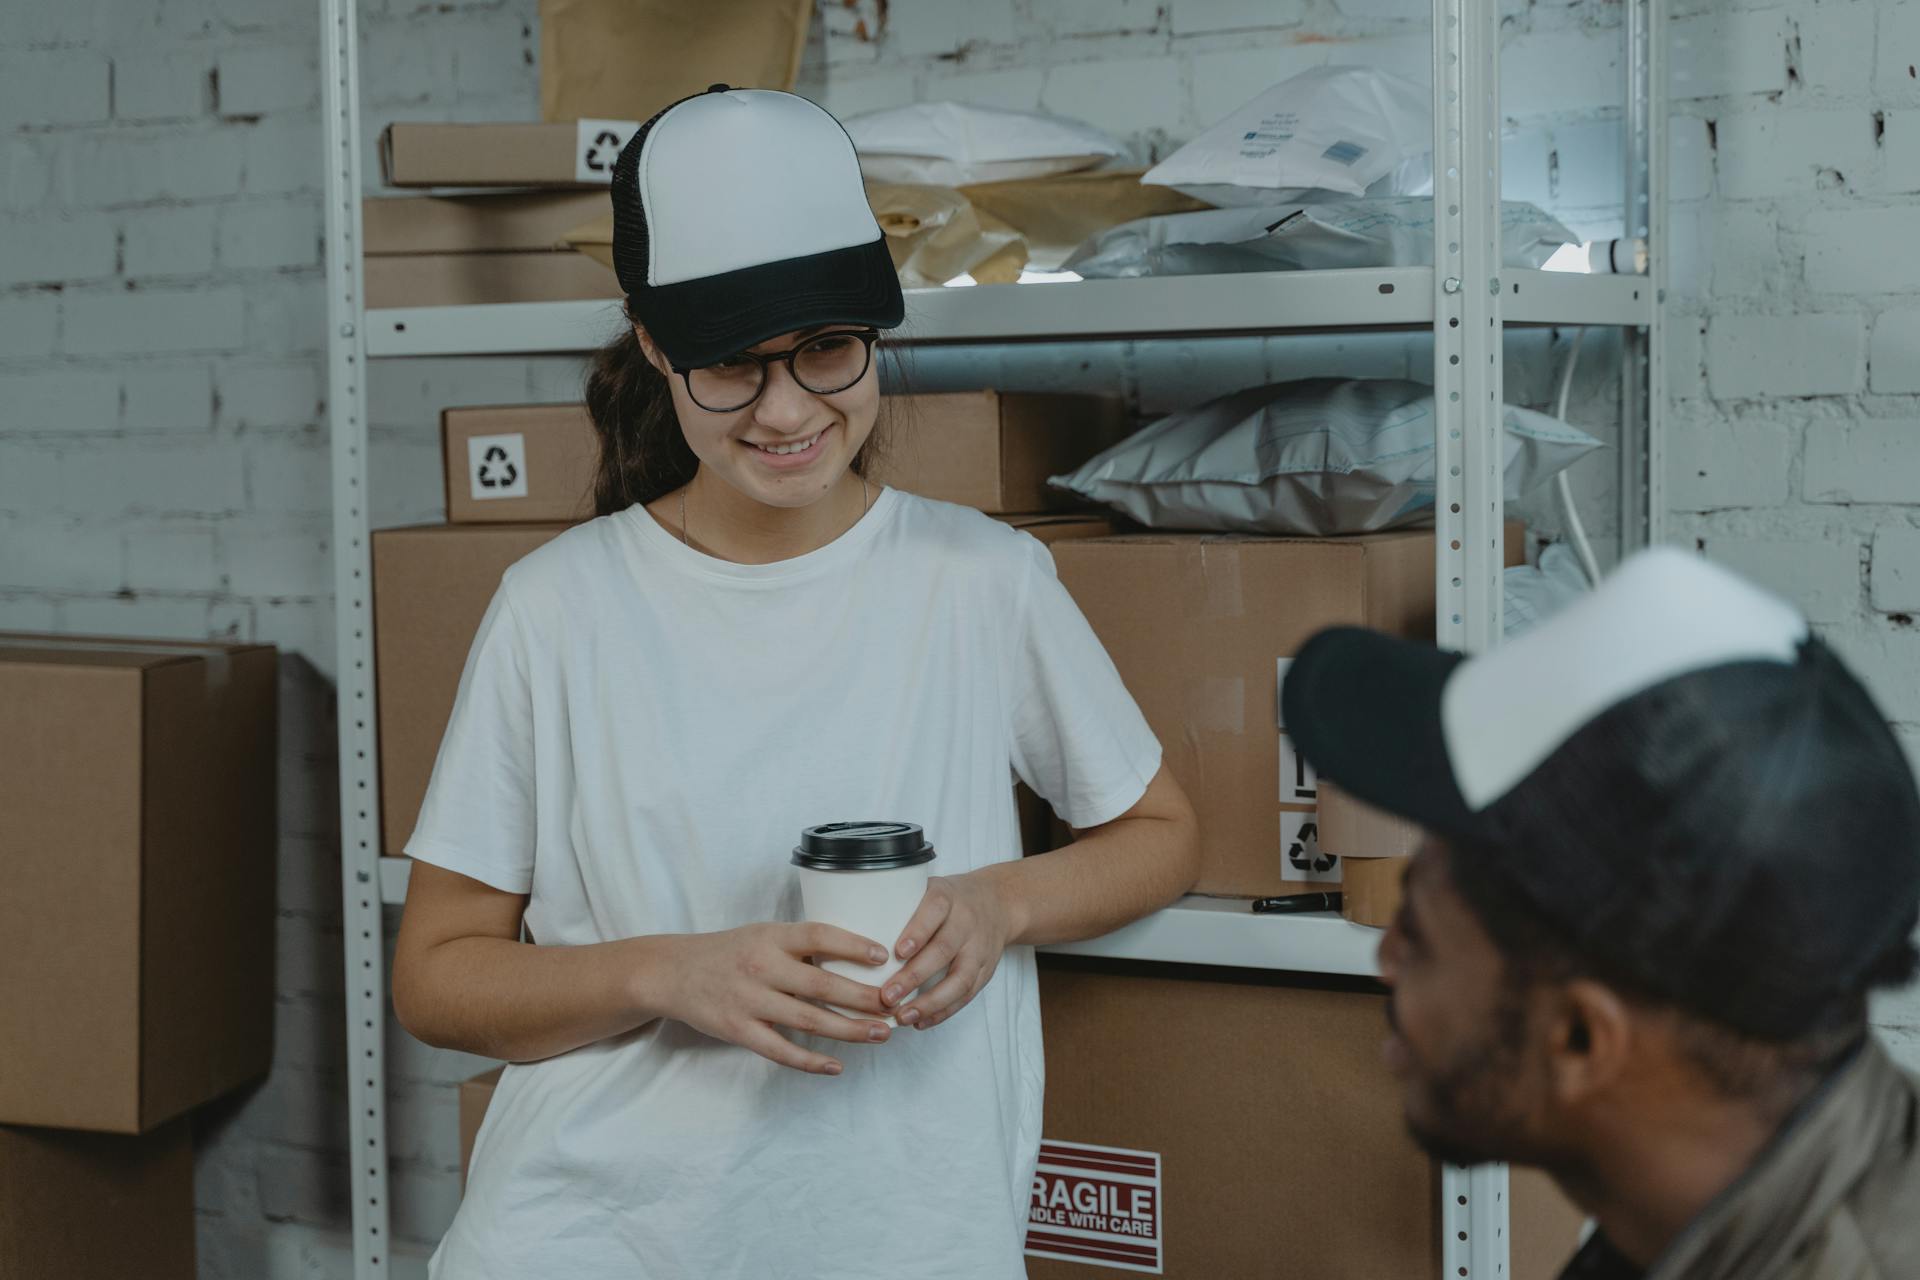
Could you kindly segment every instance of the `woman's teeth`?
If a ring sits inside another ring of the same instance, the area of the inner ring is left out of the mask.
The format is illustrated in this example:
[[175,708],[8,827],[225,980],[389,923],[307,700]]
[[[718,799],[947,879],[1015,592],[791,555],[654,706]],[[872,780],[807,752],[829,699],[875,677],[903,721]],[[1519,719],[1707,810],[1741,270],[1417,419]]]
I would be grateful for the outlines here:
[[754,447],[768,453],[776,455],[788,455],[803,452],[809,448],[818,440],[821,433],[816,433],[816,435],[804,441],[788,445],[779,446],[755,444]]

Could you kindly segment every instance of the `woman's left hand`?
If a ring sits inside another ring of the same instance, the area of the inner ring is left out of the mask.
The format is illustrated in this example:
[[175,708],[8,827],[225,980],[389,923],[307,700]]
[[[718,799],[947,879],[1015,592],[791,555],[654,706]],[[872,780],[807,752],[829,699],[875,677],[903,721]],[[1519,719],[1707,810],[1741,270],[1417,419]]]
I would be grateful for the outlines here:
[[[932,879],[922,904],[894,947],[896,956],[907,963],[883,988],[883,1003],[890,1008],[898,1007],[898,1023],[922,1031],[938,1025],[966,1006],[991,981],[1004,952],[1018,932],[1014,912],[1003,890],[1005,883],[987,871]],[[912,993],[945,971],[946,977],[929,991]]]

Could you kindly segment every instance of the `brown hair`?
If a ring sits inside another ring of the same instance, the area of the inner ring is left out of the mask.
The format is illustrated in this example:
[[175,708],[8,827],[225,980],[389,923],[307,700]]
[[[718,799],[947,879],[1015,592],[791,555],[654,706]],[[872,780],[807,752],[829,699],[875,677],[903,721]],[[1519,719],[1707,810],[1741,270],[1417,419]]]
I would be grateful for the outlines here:
[[[667,378],[648,358],[631,323],[593,356],[585,380],[585,401],[601,447],[593,485],[594,514],[601,517],[656,500],[690,482],[699,464],[681,429]],[[887,414],[884,400],[873,430],[850,466],[857,475],[868,476],[887,449]]]

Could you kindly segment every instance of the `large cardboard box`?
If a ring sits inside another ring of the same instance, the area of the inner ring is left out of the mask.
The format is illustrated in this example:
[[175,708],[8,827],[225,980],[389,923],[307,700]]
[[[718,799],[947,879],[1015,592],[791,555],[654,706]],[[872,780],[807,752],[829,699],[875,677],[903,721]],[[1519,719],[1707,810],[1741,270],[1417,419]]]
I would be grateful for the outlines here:
[[[1279,1275],[1397,1280],[1434,1275],[1439,1268],[1439,1170],[1409,1141],[1398,1086],[1383,1066],[1384,998],[1367,984],[1296,981],[1265,973],[1105,963],[1044,957],[1041,982],[1048,1077],[1040,1168],[1029,1210],[1028,1273],[1035,1280],[1080,1280],[1150,1269],[1180,1280]],[[1510,1206],[1515,1280],[1549,1280],[1577,1242],[1578,1217],[1539,1175],[1517,1176]]]
[[[1046,485],[1047,476],[1072,469],[1125,434],[1128,423],[1120,400],[1093,396],[972,392],[884,398],[882,410],[890,433],[887,457],[873,475],[877,481],[929,498],[973,506],[990,514],[1040,513],[1065,507],[1072,501]],[[565,520],[590,515],[589,487],[599,451],[598,438],[583,404],[449,408],[442,413],[449,520],[456,523]]]
[[568,122],[562,123],[393,123],[382,132],[379,150],[386,184],[397,187],[533,187],[609,185],[614,159],[637,125],[631,122]]
[[521,524],[517,525],[437,525],[375,531],[372,542],[375,642],[383,843],[386,854],[399,855],[411,835],[454,704],[465,660],[479,625],[506,569],[565,529],[565,524]]
[[[388,855],[400,855],[415,824],[457,694],[459,680],[474,635],[505,569],[568,527],[564,522],[539,524],[437,525],[375,531],[372,546],[383,847]],[[1102,517],[1048,513],[1002,518],[1051,544],[1110,533],[1113,526]]]
[[526,252],[392,254],[367,257],[363,264],[366,305],[372,308],[455,306],[620,298],[621,292],[615,275],[588,256],[570,250]]
[[[1346,538],[1323,539],[1184,534],[1148,534],[1071,542],[1054,549],[1060,576],[1088,618],[1163,745],[1165,765],[1194,801],[1202,827],[1203,868],[1196,892],[1229,896],[1259,896],[1339,887],[1340,864],[1317,844],[1317,783],[1288,745],[1278,723],[1278,688],[1283,663],[1316,631],[1335,624],[1363,625],[1410,637],[1432,637],[1435,594],[1433,533],[1415,530]],[[1508,563],[1517,563],[1523,549],[1522,527],[1514,523],[1508,530]]]
[[270,646],[82,639],[0,634],[0,868],[7,878],[0,909],[0,1122],[130,1134],[143,1132],[266,1073],[272,1051],[276,847],[276,651]]
[[1048,476],[1069,472],[1125,436],[1130,426],[1124,403],[1116,398],[1082,395],[979,391],[888,397],[882,406],[891,430],[889,453],[878,476],[895,487],[925,496],[972,506],[992,514],[1041,511],[1072,505],[1072,497],[1047,485]]
[[196,1263],[191,1122],[182,1117],[142,1137],[0,1126],[0,1277],[21,1280],[195,1280]]
[[556,251],[566,247],[566,234],[610,209],[610,195],[605,189],[548,191],[517,191],[481,194],[369,198],[362,201],[362,242],[366,255],[527,251]]
[[442,412],[442,432],[448,521],[452,523],[577,521],[593,515],[592,487],[599,450],[596,432],[584,404],[450,408]]

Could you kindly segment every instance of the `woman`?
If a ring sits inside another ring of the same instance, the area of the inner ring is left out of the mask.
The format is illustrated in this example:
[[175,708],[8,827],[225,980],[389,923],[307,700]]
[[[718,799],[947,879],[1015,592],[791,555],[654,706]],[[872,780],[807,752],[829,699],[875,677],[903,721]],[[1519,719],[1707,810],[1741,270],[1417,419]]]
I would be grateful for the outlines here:
[[[1042,1064],[1033,945],[1097,935],[1170,902],[1193,883],[1198,860],[1194,818],[1143,720],[1037,542],[975,512],[890,491],[865,477],[879,401],[871,347],[902,315],[902,299],[844,131],[827,113],[794,95],[716,88],[657,115],[623,152],[614,178],[615,255],[634,327],[599,356],[588,389],[603,454],[595,493],[602,517],[565,533],[508,571],[476,638],[410,853],[416,862],[393,972],[398,1016],[419,1039],[509,1061],[479,1137],[466,1198],[432,1268],[448,1280],[630,1280],[634,1277],[1016,1277],[1041,1115]],[[802,923],[790,850],[805,825],[893,817],[925,826],[941,872],[902,937],[869,939]],[[1017,773],[1082,834],[1069,850],[1021,861],[1011,783]],[[810,958],[881,962],[890,948],[909,963],[883,990],[829,975]]]

